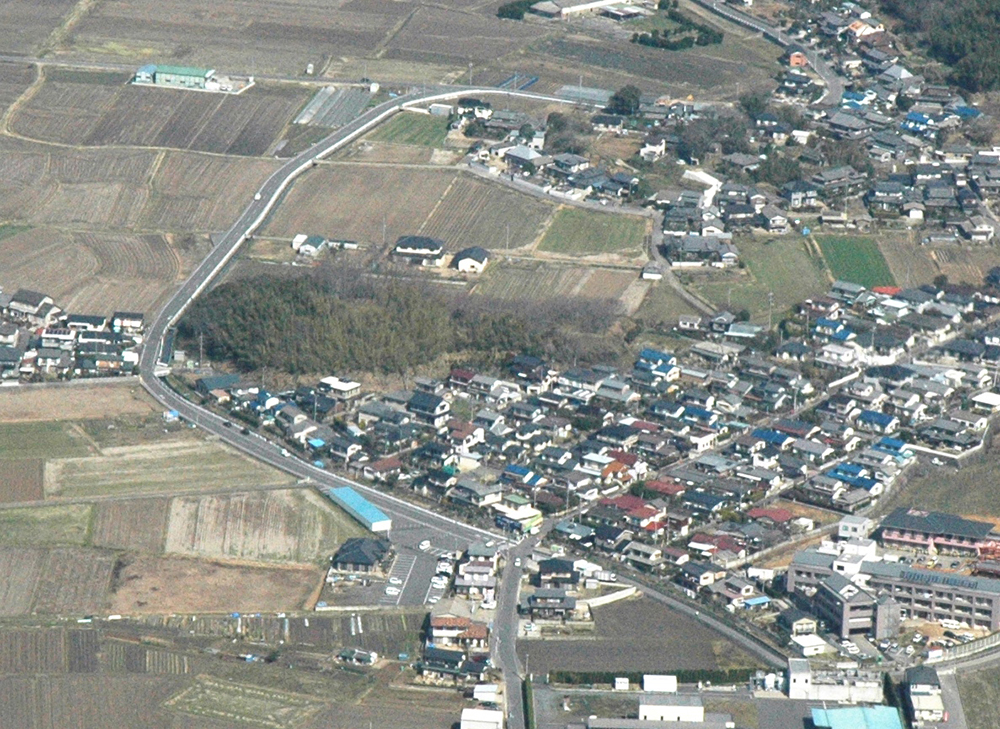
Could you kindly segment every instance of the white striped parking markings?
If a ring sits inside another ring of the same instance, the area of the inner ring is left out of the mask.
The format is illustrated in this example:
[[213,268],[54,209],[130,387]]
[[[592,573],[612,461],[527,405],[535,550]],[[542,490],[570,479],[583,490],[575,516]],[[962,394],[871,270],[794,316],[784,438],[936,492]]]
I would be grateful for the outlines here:
[[399,590],[399,594],[395,595],[391,595],[383,594],[379,600],[379,604],[390,605],[398,605],[407,581],[409,578],[417,559],[415,555],[400,554],[395,561],[389,576],[391,578],[398,578],[402,581],[400,585],[391,585]]

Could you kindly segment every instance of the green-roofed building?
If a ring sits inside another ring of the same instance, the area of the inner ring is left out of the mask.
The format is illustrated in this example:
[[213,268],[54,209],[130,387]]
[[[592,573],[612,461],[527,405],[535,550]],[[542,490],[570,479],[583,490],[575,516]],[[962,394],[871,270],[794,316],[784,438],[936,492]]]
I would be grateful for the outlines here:
[[151,83],[158,86],[181,88],[205,89],[209,81],[216,73],[214,69],[166,65],[154,65],[150,64],[142,67],[138,70],[135,79],[139,83]]

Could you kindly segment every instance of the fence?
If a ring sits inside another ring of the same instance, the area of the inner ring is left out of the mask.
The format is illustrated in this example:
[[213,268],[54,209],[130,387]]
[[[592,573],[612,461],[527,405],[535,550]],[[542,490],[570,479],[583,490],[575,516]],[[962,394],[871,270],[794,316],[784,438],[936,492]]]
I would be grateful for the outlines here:
[[997,632],[983,638],[976,640],[957,646],[947,648],[942,651],[942,655],[933,657],[928,657],[926,663],[933,664],[955,661],[973,655],[983,652],[1000,644],[1000,632]]

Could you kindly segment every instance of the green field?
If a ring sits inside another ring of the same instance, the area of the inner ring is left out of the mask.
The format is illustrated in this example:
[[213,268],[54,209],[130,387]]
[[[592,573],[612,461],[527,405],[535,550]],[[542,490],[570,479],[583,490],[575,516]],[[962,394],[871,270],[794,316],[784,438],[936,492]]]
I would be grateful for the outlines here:
[[766,324],[768,315],[768,293],[773,293],[774,322],[803,299],[825,293],[829,288],[829,282],[823,260],[809,251],[803,238],[790,236],[773,238],[755,237],[742,238],[736,242],[746,268],[746,276],[733,272],[734,278],[719,280],[715,275],[708,281],[700,283],[696,274],[692,285],[699,293],[720,308],[727,308],[733,311],[748,310],[753,321]]
[[65,505],[22,508],[0,509],[0,546],[16,546],[20,547],[60,545],[83,545],[87,539],[92,506],[88,504],[70,504]]
[[0,224],[0,241],[6,238],[15,236],[19,234],[30,230],[31,226],[7,223],[3,224]]
[[961,672],[957,674],[957,679],[962,705],[969,729],[1000,729],[1000,713],[996,710],[1000,703],[1000,672],[993,670],[983,670],[974,672]]
[[868,287],[883,285],[895,285],[896,281],[874,238],[865,236],[849,236],[817,235],[815,238],[834,278],[848,281]]
[[638,255],[642,250],[647,228],[646,220],[632,216],[594,212],[575,208],[562,208],[556,214],[553,221],[538,246],[539,251],[570,254],[587,255],[609,253]]
[[413,113],[400,113],[369,135],[368,140],[422,146],[438,148],[443,146],[448,130],[448,117],[435,116]]
[[904,488],[897,495],[900,504],[964,515],[973,519],[977,517],[1000,517],[1000,500],[996,498],[995,475],[1000,464],[1000,454],[995,443],[980,461],[963,464],[962,469],[917,465]]
[[84,441],[73,437],[67,424],[55,422],[38,422],[36,423],[10,423],[0,424],[0,459],[60,458],[86,456],[88,451]]

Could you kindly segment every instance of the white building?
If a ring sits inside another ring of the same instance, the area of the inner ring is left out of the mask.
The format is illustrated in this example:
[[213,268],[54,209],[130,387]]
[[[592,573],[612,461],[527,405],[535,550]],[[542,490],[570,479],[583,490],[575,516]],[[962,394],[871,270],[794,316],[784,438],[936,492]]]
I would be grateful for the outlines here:
[[503,712],[499,710],[482,709],[474,708],[463,708],[460,721],[460,729],[503,729],[504,723]]
[[640,697],[638,717],[640,721],[683,722],[705,722],[705,712],[701,696],[691,695],[663,694],[651,694]]

